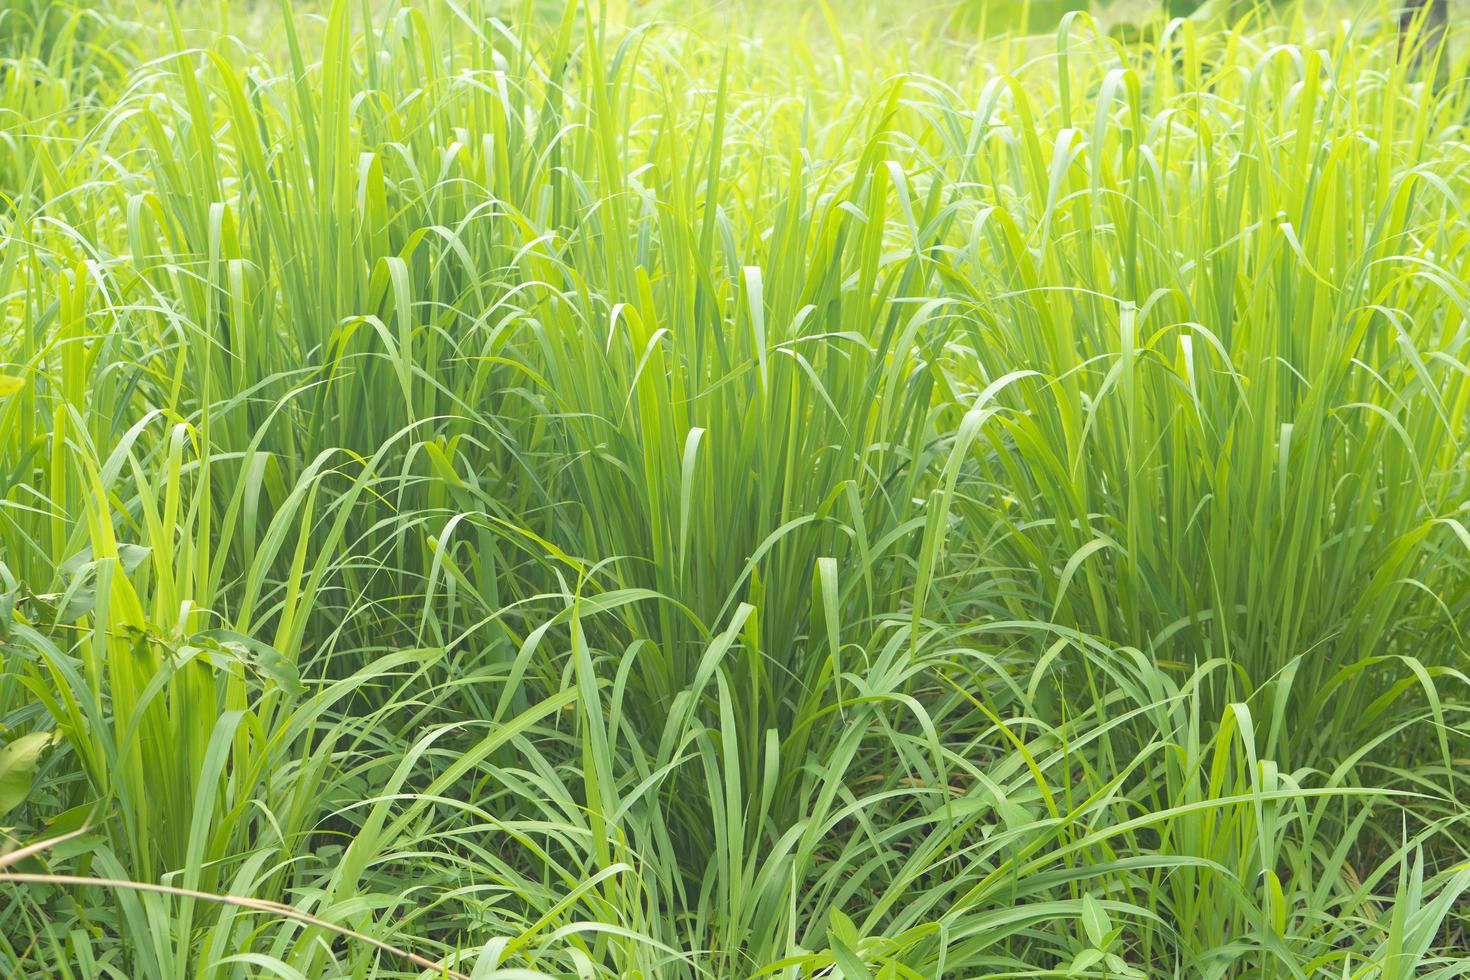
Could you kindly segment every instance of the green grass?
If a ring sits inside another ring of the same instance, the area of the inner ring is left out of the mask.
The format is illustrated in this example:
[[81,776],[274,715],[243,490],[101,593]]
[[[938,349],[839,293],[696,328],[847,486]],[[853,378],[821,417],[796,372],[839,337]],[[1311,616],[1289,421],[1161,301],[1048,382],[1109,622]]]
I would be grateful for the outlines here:
[[1416,57],[1389,7],[1210,11],[1115,38],[1081,15],[1042,35],[993,34],[958,5],[616,4],[331,1],[318,6],[25,0],[0,14],[0,853],[0,972],[55,978],[412,977],[1329,977],[1359,980],[1470,975],[1470,94],[1461,38]]

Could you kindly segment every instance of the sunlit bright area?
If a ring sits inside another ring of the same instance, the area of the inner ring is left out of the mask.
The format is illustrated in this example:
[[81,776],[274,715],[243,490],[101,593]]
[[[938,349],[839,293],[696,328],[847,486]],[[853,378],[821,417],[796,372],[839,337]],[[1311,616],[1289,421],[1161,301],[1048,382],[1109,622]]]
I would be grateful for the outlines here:
[[1470,975],[1470,8],[1465,0],[232,0],[0,0],[0,975],[50,980],[1127,978],[1441,980]]

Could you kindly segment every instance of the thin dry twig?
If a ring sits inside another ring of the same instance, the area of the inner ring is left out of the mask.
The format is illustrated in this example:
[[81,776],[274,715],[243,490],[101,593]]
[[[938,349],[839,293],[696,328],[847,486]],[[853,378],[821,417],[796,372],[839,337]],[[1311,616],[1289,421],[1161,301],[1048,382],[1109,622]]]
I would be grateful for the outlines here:
[[[368,944],[453,980],[469,980],[468,976],[412,952],[344,927],[323,920],[288,905],[267,900],[213,893],[156,884],[119,879],[59,874],[0,872],[0,882],[47,884],[62,886],[94,886],[157,893],[227,904],[259,912],[272,913],[323,929]],[[0,859],[1,867],[81,833],[77,832],[31,845]]]

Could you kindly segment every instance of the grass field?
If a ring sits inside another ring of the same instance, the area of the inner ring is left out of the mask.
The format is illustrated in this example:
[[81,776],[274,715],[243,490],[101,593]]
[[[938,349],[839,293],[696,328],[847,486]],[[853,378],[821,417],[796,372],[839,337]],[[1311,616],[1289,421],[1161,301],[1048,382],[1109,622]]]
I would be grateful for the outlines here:
[[555,2],[427,0],[297,3],[8,0],[0,25],[0,974],[31,978],[912,978],[959,977],[1446,978],[1470,975],[1470,94],[1458,25],[1443,47],[1387,5],[1207,9],[1112,32],[1083,15],[1023,36],[998,4]]

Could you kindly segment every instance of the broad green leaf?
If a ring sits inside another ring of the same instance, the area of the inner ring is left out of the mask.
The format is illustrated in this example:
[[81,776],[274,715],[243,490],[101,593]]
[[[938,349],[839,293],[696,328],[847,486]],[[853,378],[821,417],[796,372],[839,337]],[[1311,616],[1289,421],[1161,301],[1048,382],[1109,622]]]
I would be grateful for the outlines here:
[[44,751],[54,740],[53,733],[36,732],[20,736],[0,748],[0,817],[8,814],[23,802],[30,790],[34,773]]

